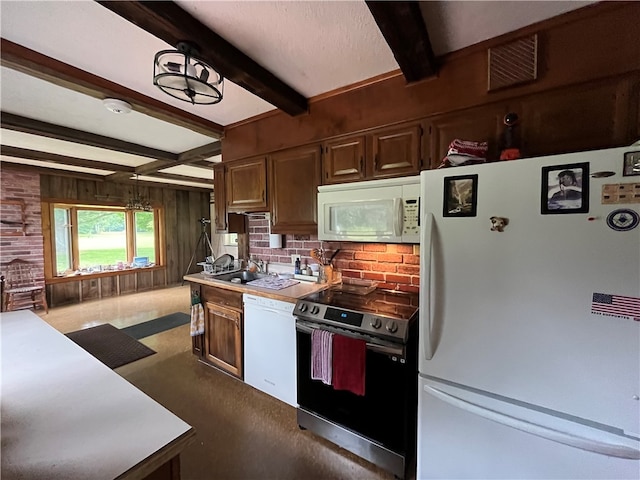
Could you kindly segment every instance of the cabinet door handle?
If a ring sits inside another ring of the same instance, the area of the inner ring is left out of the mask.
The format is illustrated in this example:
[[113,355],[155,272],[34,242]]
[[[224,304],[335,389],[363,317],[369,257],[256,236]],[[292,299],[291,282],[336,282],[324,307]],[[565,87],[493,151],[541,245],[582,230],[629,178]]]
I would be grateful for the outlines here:
[[364,169],[364,158],[362,155],[360,158],[360,172],[363,173]]
[[325,178],[327,179],[329,178],[329,174],[328,171],[325,171]]
[[378,168],[378,154],[376,154],[374,158],[374,168],[377,172]]

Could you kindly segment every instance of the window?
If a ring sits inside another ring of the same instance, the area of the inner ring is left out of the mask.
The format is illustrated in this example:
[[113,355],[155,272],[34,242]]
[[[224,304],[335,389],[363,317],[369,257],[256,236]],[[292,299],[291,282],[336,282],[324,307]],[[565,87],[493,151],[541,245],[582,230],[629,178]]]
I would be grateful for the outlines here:
[[56,262],[56,272],[63,272],[68,269],[72,269],[72,262],[71,243],[70,228],[71,224],[69,216],[69,210],[62,208],[55,208],[54,211],[54,251]]
[[135,257],[148,257],[150,264],[157,263],[158,230],[157,225],[158,211],[146,212],[127,211],[120,207],[105,207],[56,204],[53,209],[54,228],[52,234],[55,275],[61,275],[66,272],[79,270],[86,273],[117,269],[125,264],[131,264]]
[[151,212],[135,212],[135,256],[142,257],[148,257],[152,262],[155,257],[155,229],[154,214]]

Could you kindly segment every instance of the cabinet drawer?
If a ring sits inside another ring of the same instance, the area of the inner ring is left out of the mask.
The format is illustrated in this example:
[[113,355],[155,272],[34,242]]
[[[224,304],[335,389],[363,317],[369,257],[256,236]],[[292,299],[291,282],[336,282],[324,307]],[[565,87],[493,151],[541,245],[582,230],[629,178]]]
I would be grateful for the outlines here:
[[242,311],[242,293],[240,292],[202,285],[202,297],[204,301],[213,303]]

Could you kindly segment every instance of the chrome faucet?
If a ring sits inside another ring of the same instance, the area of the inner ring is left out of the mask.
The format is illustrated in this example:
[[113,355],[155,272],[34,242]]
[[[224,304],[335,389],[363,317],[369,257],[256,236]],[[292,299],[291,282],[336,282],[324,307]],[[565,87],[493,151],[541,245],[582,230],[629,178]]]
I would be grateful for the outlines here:
[[251,258],[247,261],[247,270],[252,270],[255,266],[255,271],[259,273],[264,273],[264,262],[261,260],[255,260]]

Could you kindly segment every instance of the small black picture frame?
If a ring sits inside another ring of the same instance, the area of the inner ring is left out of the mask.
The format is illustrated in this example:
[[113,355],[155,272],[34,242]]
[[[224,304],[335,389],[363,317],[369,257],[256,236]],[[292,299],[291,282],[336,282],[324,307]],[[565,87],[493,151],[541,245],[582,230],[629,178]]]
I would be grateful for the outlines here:
[[624,155],[623,176],[640,176],[640,151],[635,151],[631,152],[626,152]]
[[588,213],[589,209],[589,163],[578,163],[574,164],[555,165],[542,168],[541,194],[541,214],[561,214]]
[[477,197],[478,177],[477,173],[472,175],[468,175],[449,177],[444,177],[443,217],[475,217],[477,212]]

